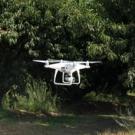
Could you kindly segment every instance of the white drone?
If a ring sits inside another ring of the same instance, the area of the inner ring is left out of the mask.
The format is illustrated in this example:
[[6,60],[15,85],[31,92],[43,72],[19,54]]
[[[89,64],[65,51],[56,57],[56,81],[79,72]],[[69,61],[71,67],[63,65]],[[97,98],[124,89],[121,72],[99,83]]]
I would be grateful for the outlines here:
[[[86,69],[90,68],[90,64],[101,63],[103,62],[99,61],[73,61],[57,60],[32,60],[35,62],[43,63],[45,64],[44,67],[47,68],[55,69],[54,80],[53,80],[55,85],[65,85],[80,84],[80,70],[82,69]],[[57,78],[58,72],[61,72],[62,74],[61,80],[59,83],[56,78]]]

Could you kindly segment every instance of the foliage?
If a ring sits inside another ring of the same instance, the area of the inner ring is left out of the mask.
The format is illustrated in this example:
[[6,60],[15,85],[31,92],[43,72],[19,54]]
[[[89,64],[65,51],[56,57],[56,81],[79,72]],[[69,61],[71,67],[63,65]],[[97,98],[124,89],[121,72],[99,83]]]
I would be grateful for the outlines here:
[[39,81],[32,80],[32,82],[31,83],[27,83],[26,88],[26,93],[28,94],[22,95],[18,94],[17,92],[12,89],[6,93],[6,94],[3,99],[3,104],[4,108],[9,109],[11,109],[20,110],[20,109],[33,112],[40,112],[44,113],[55,112],[57,111],[57,96],[52,96],[52,94],[49,88],[47,88],[46,83]]
[[[35,0],[7,0],[9,1],[0,0],[0,63],[0,101],[6,92],[12,89],[20,93],[24,93],[26,84],[26,79],[29,74],[35,78],[47,81],[47,85],[51,84],[50,80],[51,78],[50,71],[43,71],[43,68],[37,65],[32,63],[32,59],[46,59],[51,58],[56,59],[79,60],[102,60],[104,64],[97,66],[92,65],[92,70],[81,73],[83,80],[79,86],[71,87],[56,87],[51,85],[53,93],[57,92],[64,99],[65,95],[69,95],[69,97],[74,97],[74,95],[81,97],[91,90],[98,92],[118,94],[121,95],[125,95],[129,89],[133,91],[135,87],[135,49],[134,45],[135,41],[135,28],[134,21],[135,15],[134,8],[135,4],[134,0],[118,0],[120,1],[112,0],[60,0],[56,1],[42,0],[39,1]],[[64,89],[63,96],[61,93]]]
[[121,97],[121,99],[115,96],[116,95],[106,94],[102,94],[104,93],[96,94],[95,92],[91,92],[89,93],[84,96],[84,100],[88,102],[94,101],[95,102],[105,102],[103,103],[107,102],[105,103],[111,103],[115,104],[120,103],[120,100],[124,101],[124,97],[123,100]]

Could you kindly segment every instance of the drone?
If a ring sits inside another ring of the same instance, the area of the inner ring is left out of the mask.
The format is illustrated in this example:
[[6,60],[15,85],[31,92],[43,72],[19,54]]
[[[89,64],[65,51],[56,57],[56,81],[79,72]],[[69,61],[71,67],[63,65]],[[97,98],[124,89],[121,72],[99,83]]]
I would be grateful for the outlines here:
[[[73,84],[77,85],[80,84],[81,77],[80,76],[80,70],[84,69],[88,69],[90,68],[90,64],[101,63],[103,62],[99,61],[75,61],[59,60],[32,60],[35,62],[43,63],[45,68],[55,69],[53,70],[55,70],[54,77],[53,81],[55,85],[75,85]],[[61,75],[61,79],[60,83],[57,79],[58,77],[58,72],[59,72],[63,73]]]

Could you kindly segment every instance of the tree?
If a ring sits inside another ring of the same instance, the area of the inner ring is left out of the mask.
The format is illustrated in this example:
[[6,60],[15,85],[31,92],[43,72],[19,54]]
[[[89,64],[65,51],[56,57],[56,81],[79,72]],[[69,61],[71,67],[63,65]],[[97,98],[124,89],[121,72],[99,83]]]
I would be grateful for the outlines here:
[[[71,97],[77,94],[79,98],[91,90],[115,93],[116,94],[126,94],[127,90],[133,90],[135,85],[135,65],[134,61],[135,53],[135,49],[134,45],[135,39],[134,32],[135,28],[134,21],[134,6],[135,2],[132,0],[121,0],[117,1],[113,0],[75,0],[63,0],[53,1],[39,0],[41,1],[33,0],[7,0],[9,1],[0,0],[0,64],[1,62],[0,71],[0,92],[1,98],[10,89],[14,89],[22,93],[24,92],[27,78],[30,74],[34,78],[39,78],[47,81],[49,86],[50,77],[50,71],[45,71],[37,65],[32,62],[33,59],[46,59],[50,58],[55,59],[80,60],[102,60],[103,64],[98,66],[98,65],[92,66],[92,70],[84,72],[82,72],[82,83],[78,86],[70,88],[63,87],[59,88],[52,85],[54,91],[61,94],[61,91],[65,89],[66,93]],[[74,93],[69,93],[71,88]]]

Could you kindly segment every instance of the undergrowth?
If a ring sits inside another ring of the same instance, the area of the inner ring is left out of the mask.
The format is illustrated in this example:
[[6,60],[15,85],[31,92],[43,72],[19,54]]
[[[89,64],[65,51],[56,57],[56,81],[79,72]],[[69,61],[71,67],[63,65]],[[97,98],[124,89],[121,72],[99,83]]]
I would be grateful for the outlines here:
[[13,90],[9,90],[6,94],[3,99],[3,107],[7,109],[20,109],[33,112],[43,112],[41,113],[56,112],[58,110],[57,107],[57,97],[56,95],[52,95],[52,93],[51,89],[47,87],[46,83],[41,81],[32,80],[30,83],[27,83],[26,88],[26,92],[25,96],[23,93],[23,95]]

